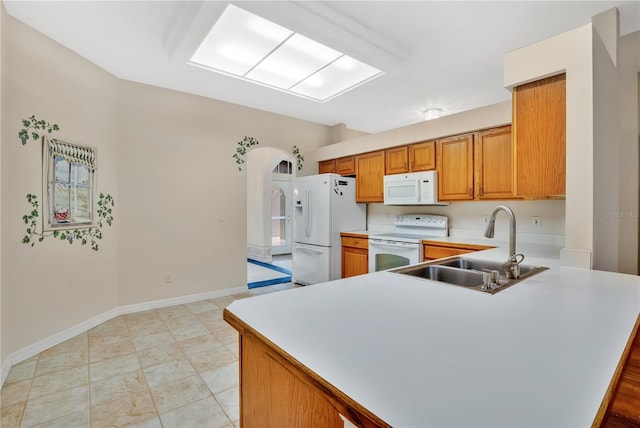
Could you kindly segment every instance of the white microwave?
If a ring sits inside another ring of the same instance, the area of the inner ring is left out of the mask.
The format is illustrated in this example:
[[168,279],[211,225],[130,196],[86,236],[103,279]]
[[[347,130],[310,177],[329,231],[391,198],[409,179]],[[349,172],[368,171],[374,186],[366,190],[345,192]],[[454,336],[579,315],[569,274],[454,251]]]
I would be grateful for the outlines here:
[[438,193],[437,170],[430,171],[388,175],[384,175],[384,205],[447,205],[447,203],[440,203],[438,200]]

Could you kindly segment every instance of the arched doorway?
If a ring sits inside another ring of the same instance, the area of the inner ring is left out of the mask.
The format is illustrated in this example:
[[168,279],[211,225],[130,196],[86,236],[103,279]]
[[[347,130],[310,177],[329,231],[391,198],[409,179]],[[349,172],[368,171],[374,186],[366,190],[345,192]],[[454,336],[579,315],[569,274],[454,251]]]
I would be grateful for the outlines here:
[[266,263],[271,263],[273,254],[284,254],[291,252],[292,233],[291,229],[292,191],[292,182],[295,177],[294,160],[291,154],[281,149],[270,147],[261,147],[250,150],[247,154],[247,246],[248,258]]

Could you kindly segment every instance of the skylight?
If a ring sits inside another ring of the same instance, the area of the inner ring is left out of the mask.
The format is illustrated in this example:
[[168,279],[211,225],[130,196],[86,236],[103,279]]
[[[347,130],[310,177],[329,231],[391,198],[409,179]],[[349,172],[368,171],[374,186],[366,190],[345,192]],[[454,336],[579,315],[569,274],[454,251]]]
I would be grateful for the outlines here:
[[315,41],[233,5],[229,4],[190,60],[190,64],[290,93],[319,102],[324,102],[358,86],[382,74],[380,70]]

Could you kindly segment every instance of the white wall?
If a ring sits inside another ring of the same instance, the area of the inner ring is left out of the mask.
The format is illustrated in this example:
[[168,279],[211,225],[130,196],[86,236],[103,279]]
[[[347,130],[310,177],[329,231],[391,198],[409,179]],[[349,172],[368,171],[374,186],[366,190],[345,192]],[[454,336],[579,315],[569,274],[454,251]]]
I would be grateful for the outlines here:
[[[69,50],[7,15],[2,9],[2,81],[1,214],[2,336],[1,363],[6,363],[7,357],[51,336],[121,306],[246,286],[247,210],[246,171],[239,172],[233,156],[239,140],[245,135],[257,138],[263,147],[273,146],[287,152],[296,144],[306,158],[304,174],[317,171],[311,152],[330,141],[330,127],[192,95],[117,79]],[[105,229],[99,252],[74,244],[48,239],[32,248],[21,243],[25,227],[22,217],[29,208],[24,195],[41,191],[41,148],[35,141],[22,146],[17,137],[23,119],[33,114],[62,126],[55,136],[70,142],[90,145],[98,148],[98,189],[115,197],[114,227]],[[165,273],[172,274],[172,283],[164,285]]]
[[640,87],[639,83],[640,75],[640,31],[620,37],[618,49],[619,92],[620,100],[619,113],[620,135],[619,165],[620,177],[619,210],[616,216],[618,224],[619,243],[618,254],[619,261],[618,271],[629,273],[640,273],[640,169]]
[[[2,72],[2,129],[1,162],[2,202],[1,211],[2,251],[0,263],[2,267],[2,362],[10,353],[117,306],[117,262],[118,231],[120,224],[117,166],[118,134],[115,126],[117,82],[113,77],[77,55],[8,16],[3,9]],[[31,209],[24,196],[29,193],[41,194],[42,154],[41,143],[31,140],[23,147],[17,136],[23,119],[32,115],[60,125],[61,130],[55,135],[65,141],[97,147],[97,190],[114,196],[116,203],[114,227],[105,227],[99,251],[95,252],[89,247],[48,238],[32,247],[21,243],[26,227],[21,217]]]

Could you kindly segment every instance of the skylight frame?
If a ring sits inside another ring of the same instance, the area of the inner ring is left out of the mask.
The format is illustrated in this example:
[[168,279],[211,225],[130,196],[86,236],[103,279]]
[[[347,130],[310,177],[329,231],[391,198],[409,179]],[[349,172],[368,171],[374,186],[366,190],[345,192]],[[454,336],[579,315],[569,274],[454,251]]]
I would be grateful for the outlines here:
[[[384,72],[323,44],[242,9],[235,5],[229,4],[189,60],[188,64],[317,102],[324,103],[343,94],[384,74]],[[368,71],[358,79],[348,77],[346,83],[329,82],[324,88],[313,88],[313,80],[323,81],[322,77],[345,61],[350,61],[360,65],[360,69]],[[293,68],[289,65],[276,65],[275,61],[280,57],[286,57],[288,52],[297,61],[299,68]],[[253,56],[253,64],[243,63],[242,55],[234,55],[240,52],[245,52],[244,58],[248,59]],[[269,70],[288,70],[289,76],[278,75]],[[325,55],[321,58],[310,55],[311,51],[322,51]],[[259,28],[265,29],[273,37],[257,33]],[[296,44],[305,43],[307,48],[296,48]],[[256,48],[251,47],[248,38],[256,42]]]

